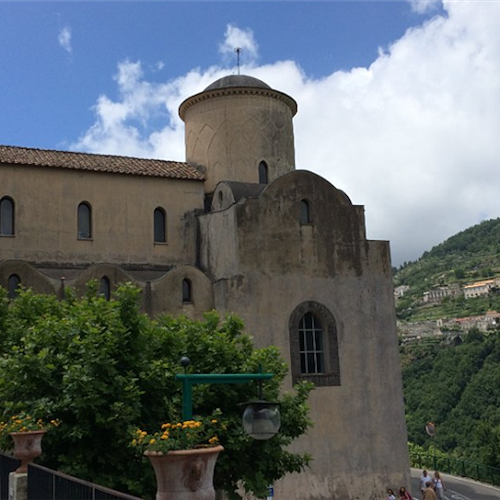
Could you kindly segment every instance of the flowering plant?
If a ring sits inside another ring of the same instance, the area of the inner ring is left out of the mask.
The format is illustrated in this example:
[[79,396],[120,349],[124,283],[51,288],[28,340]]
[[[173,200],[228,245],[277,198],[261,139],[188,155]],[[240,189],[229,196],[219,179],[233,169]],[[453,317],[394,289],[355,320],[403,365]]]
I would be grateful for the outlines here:
[[34,431],[46,431],[54,427],[58,427],[60,425],[60,421],[56,419],[52,419],[48,423],[41,419],[37,419],[26,413],[20,413],[4,420],[0,422],[0,449],[8,449],[13,445],[9,437],[10,433],[24,433]]
[[214,415],[209,418],[198,418],[190,420],[178,422],[170,422],[162,424],[159,431],[153,433],[149,433],[140,429],[135,429],[132,433],[132,437],[131,446],[137,448],[142,452],[147,451],[151,451],[165,453],[175,450],[184,450],[188,449],[212,447],[219,445],[219,433],[227,429],[227,425]]

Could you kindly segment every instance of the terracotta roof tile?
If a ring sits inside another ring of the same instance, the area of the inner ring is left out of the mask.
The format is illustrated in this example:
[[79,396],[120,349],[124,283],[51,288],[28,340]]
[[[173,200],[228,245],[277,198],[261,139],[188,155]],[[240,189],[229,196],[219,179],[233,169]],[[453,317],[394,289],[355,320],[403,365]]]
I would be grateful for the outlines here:
[[148,159],[120,156],[70,152],[29,148],[0,145],[0,164],[11,164],[50,167],[88,171],[168,178],[192,180],[205,180],[204,175],[195,168],[184,162],[170,161],[155,159]]

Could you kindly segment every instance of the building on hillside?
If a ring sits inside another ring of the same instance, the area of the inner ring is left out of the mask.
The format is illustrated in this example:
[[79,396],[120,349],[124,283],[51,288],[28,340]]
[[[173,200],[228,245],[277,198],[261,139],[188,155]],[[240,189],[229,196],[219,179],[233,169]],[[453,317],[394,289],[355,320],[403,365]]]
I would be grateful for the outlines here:
[[443,286],[431,289],[423,293],[423,303],[440,303],[444,297],[455,297],[460,295],[463,293],[458,285],[452,285],[448,286]]
[[447,321],[446,325],[452,328],[456,326],[464,331],[468,331],[474,328],[476,328],[481,331],[486,331],[494,329],[500,324],[500,313],[493,311],[487,311],[486,315],[468,317],[458,318],[452,319]]
[[463,288],[464,295],[466,299],[487,295],[489,294],[492,288],[496,286],[496,283],[494,279],[480,281],[472,284],[466,285]]
[[401,285],[394,288],[394,296],[396,300],[402,298],[409,290],[410,292],[410,286],[406,285]]
[[118,283],[131,280],[143,290],[143,307],[151,316],[164,312],[200,318],[206,310],[236,313],[243,319],[257,346],[277,345],[290,366],[287,387],[300,380],[312,381],[317,386],[310,399],[314,428],[294,445],[295,449],[312,453],[314,460],[311,469],[300,475],[291,475],[275,485],[278,498],[303,500],[381,498],[387,486],[409,484],[409,465],[391,271],[389,243],[366,239],[363,206],[353,205],[347,195],[313,172],[295,169],[293,121],[298,106],[291,97],[254,78],[237,75],[224,77],[182,103],[179,112],[185,124],[186,162],[167,161],[0,146],[0,284],[14,294],[19,283],[41,292],[63,295],[66,286],[81,289],[91,277],[100,280],[102,293],[109,297]]

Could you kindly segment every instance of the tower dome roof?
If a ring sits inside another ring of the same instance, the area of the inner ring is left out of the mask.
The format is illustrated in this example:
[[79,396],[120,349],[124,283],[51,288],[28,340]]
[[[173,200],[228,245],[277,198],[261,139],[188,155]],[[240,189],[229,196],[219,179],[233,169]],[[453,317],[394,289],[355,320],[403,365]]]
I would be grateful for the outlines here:
[[204,89],[204,91],[207,91],[225,88],[236,87],[251,87],[258,88],[271,89],[271,87],[264,82],[256,78],[246,75],[230,75],[221,78],[217,80]]

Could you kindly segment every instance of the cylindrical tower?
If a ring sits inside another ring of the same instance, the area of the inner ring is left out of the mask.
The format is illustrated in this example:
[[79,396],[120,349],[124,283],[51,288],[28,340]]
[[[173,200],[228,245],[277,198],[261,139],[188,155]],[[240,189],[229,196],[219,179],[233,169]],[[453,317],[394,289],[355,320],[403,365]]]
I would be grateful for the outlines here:
[[267,183],[284,174],[295,169],[294,139],[292,118],[297,113],[297,103],[288,95],[272,89],[265,83],[255,78],[242,75],[231,75],[215,81],[202,92],[187,99],[180,105],[179,114],[185,125],[186,161],[202,170],[206,176],[205,189],[207,193],[213,192],[218,182],[223,180],[253,183]]

